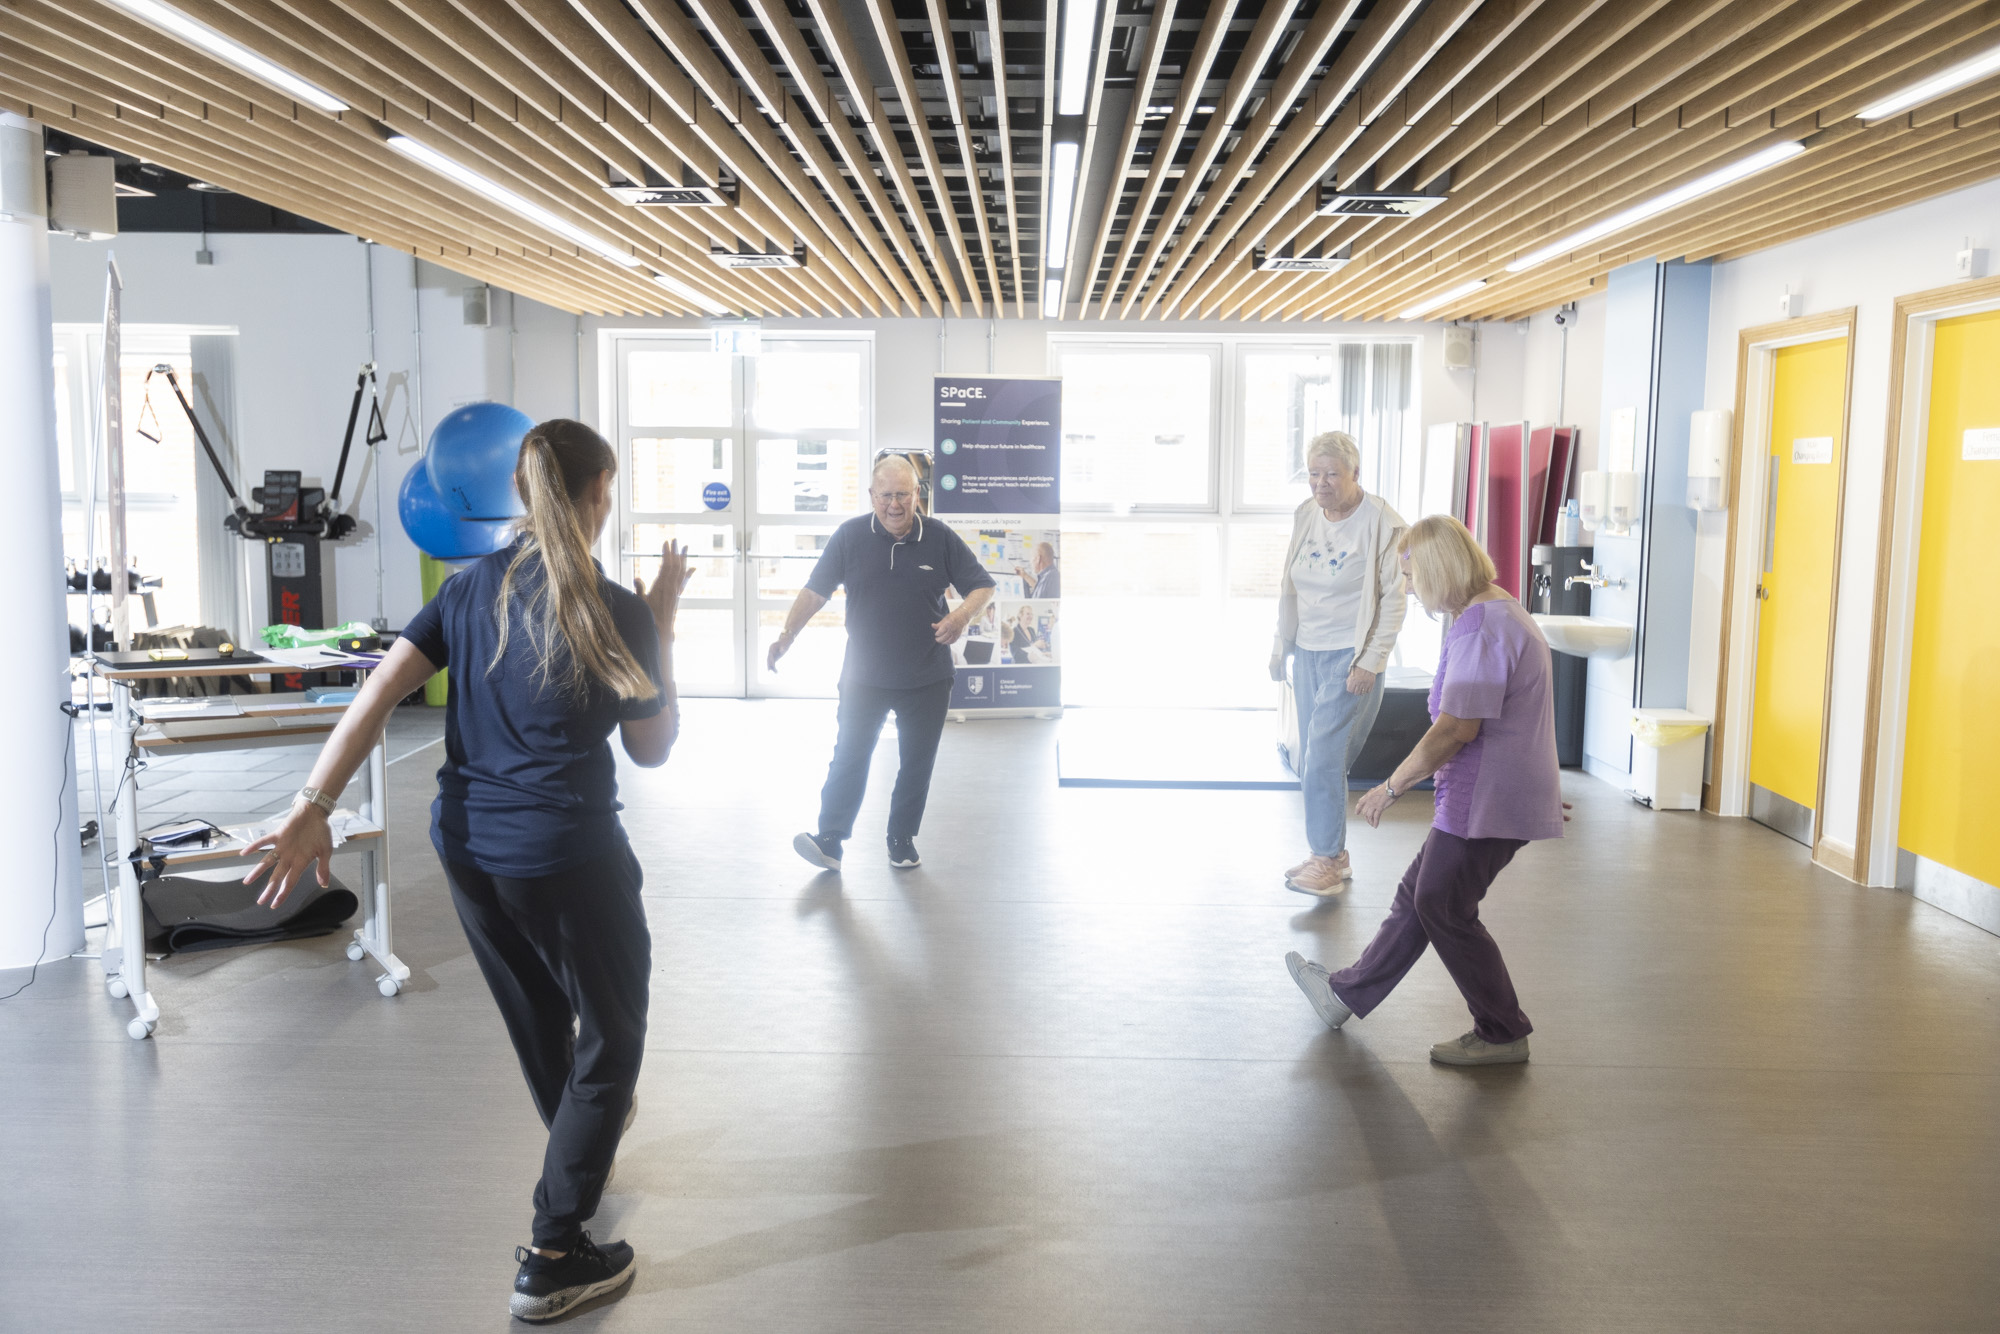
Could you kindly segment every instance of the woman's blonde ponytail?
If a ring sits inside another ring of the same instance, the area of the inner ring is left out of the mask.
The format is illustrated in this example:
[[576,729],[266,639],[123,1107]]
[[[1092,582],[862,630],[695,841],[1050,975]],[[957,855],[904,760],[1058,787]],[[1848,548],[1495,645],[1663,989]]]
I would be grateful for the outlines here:
[[[630,653],[599,590],[600,573],[590,554],[590,544],[575,501],[600,474],[616,469],[616,454],[597,432],[579,422],[559,418],[536,425],[525,436],[515,471],[516,486],[528,512],[517,524],[521,546],[505,573],[495,608],[500,638],[488,672],[498,667],[508,642],[511,623],[510,608],[520,578],[525,627],[538,656],[537,679],[570,697],[581,698],[595,681],[625,700],[650,700],[659,691]],[[519,578],[538,564],[540,577]]]

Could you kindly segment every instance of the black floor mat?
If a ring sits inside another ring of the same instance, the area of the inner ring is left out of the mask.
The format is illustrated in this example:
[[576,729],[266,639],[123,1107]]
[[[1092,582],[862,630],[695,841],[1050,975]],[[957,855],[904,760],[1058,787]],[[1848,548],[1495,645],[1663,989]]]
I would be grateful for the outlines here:
[[336,931],[359,909],[358,897],[336,879],[324,890],[310,879],[276,911],[255,904],[262,885],[244,885],[235,881],[210,881],[165,875],[143,887],[147,951],[172,954],[319,936]]

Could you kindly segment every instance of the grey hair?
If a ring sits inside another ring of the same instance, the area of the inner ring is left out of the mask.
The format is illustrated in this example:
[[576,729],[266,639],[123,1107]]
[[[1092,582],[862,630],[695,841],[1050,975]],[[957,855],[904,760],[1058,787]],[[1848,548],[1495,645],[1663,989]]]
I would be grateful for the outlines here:
[[1358,476],[1361,468],[1361,457],[1358,444],[1350,434],[1339,431],[1328,431],[1318,435],[1308,445],[1305,452],[1305,461],[1308,469],[1313,459],[1322,457],[1334,459],[1343,465],[1351,473]]
[[871,484],[880,477],[885,468],[893,467],[903,469],[914,489],[922,480],[915,464],[904,454],[894,452],[885,454],[876,460],[870,475]]

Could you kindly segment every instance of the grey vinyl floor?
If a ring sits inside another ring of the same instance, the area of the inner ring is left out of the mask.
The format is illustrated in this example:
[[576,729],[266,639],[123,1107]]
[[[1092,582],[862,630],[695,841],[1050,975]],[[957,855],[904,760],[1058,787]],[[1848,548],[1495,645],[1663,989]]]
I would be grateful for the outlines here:
[[[1282,889],[1279,872],[1304,853],[1296,793],[1058,789],[1053,722],[987,722],[948,729],[917,871],[892,872],[873,834],[855,839],[844,876],[814,875],[787,846],[811,820],[833,728],[825,703],[693,701],[682,746],[664,770],[625,773],[626,820],[645,865],[655,964],[642,1107],[595,1230],[633,1243],[641,1266],[630,1295],[576,1316],[574,1329],[746,1331],[1964,1331],[2000,1329],[2000,939],[1896,892],[1862,889],[1812,867],[1800,847],[1751,823],[1648,811],[1576,773],[1571,837],[1522,852],[1485,909],[1537,1029],[1529,1066],[1467,1072],[1429,1065],[1427,1047],[1468,1027],[1462,1003],[1433,956],[1369,1019],[1325,1032],[1284,974],[1288,948],[1342,964],[1370,937],[1429,818],[1421,795],[1351,840],[1359,879],[1345,898],[1320,905]],[[435,716],[396,720],[395,938],[413,985],[386,1001],[332,939],[172,959],[153,971],[164,1016],[153,1041],[132,1042],[91,961],[53,964],[0,1014],[0,1330],[501,1331],[542,1135],[493,1006],[459,935],[426,834]],[[861,827],[880,830],[894,753],[885,741]]]

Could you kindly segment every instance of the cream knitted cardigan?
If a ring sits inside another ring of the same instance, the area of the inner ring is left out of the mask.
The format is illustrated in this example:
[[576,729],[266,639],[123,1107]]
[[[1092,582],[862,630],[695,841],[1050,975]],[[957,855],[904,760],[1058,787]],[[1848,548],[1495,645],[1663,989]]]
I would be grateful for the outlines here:
[[[1404,619],[1407,601],[1401,590],[1401,570],[1397,547],[1407,526],[1403,519],[1378,496],[1365,494],[1359,512],[1366,517],[1366,527],[1361,536],[1361,548],[1374,551],[1377,579],[1365,582],[1354,637],[1359,650],[1354,665],[1375,673],[1383,672]],[[1284,659],[1297,647],[1298,604],[1292,569],[1318,503],[1310,497],[1295,511],[1293,532],[1287,547],[1281,580],[1278,623],[1271,664],[1274,677],[1281,675]]]

